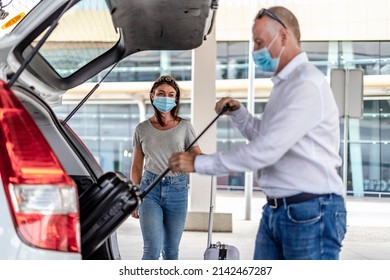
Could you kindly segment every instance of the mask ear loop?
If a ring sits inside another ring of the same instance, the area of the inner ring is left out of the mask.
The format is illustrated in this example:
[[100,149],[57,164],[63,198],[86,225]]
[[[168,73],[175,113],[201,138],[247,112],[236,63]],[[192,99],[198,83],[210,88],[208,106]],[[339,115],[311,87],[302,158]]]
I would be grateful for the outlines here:
[[279,60],[285,48],[285,46],[282,46],[281,50],[278,56],[278,58]]
[[[273,43],[275,42],[279,35],[279,33],[277,33],[269,45],[267,49],[268,49],[268,52]],[[280,52],[278,56],[279,61],[280,59],[280,58],[285,48],[285,46],[283,45]]]
[[270,48],[276,40],[279,35],[279,33],[277,33],[274,37],[271,42],[268,46],[267,48],[269,51]]

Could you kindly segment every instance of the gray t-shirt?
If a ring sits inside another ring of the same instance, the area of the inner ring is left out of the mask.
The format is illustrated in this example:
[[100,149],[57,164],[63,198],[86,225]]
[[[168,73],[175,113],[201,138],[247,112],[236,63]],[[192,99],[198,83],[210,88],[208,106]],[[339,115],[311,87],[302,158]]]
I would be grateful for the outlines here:
[[[190,122],[187,120],[182,119],[175,127],[167,130],[159,130],[153,127],[149,119],[138,124],[135,130],[133,141],[133,146],[142,149],[144,156],[144,170],[157,174],[161,173],[168,168],[168,161],[172,154],[177,152],[184,151],[186,147],[188,147],[196,137],[195,132]],[[176,172],[176,173],[169,172],[168,175],[173,176],[184,174]],[[193,146],[199,146],[196,142]]]

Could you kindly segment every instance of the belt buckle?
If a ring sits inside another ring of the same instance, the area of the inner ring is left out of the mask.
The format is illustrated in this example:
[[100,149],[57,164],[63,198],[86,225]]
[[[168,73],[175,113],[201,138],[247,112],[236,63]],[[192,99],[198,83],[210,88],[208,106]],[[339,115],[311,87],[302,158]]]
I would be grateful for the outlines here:
[[277,198],[272,198],[269,200],[273,201],[273,205],[269,204],[270,208],[276,209],[277,207],[278,209],[278,203]]

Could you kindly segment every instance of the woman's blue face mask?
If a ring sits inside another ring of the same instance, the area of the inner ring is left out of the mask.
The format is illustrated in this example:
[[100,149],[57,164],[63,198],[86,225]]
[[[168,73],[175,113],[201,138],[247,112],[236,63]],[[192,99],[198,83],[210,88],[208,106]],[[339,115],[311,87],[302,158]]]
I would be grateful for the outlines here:
[[156,96],[153,101],[153,104],[160,112],[165,113],[170,112],[176,105],[175,99],[167,97],[160,97]]
[[281,54],[284,49],[284,45],[282,48],[278,57],[274,58],[271,57],[269,50],[272,45],[278,37],[279,33],[278,33],[271,42],[268,47],[264,47],[259,50],[253,52],[252,54],[255,65],[265,72],[275,73],[278,68]]

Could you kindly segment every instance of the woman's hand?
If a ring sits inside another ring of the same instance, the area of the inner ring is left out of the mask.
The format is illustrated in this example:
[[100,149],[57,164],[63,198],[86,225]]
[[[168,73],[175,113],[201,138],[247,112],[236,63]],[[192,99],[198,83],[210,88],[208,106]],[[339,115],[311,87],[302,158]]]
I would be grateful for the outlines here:
[[133,218],[138,219],[139,219],[139,214],[138,207],[131,215]]

